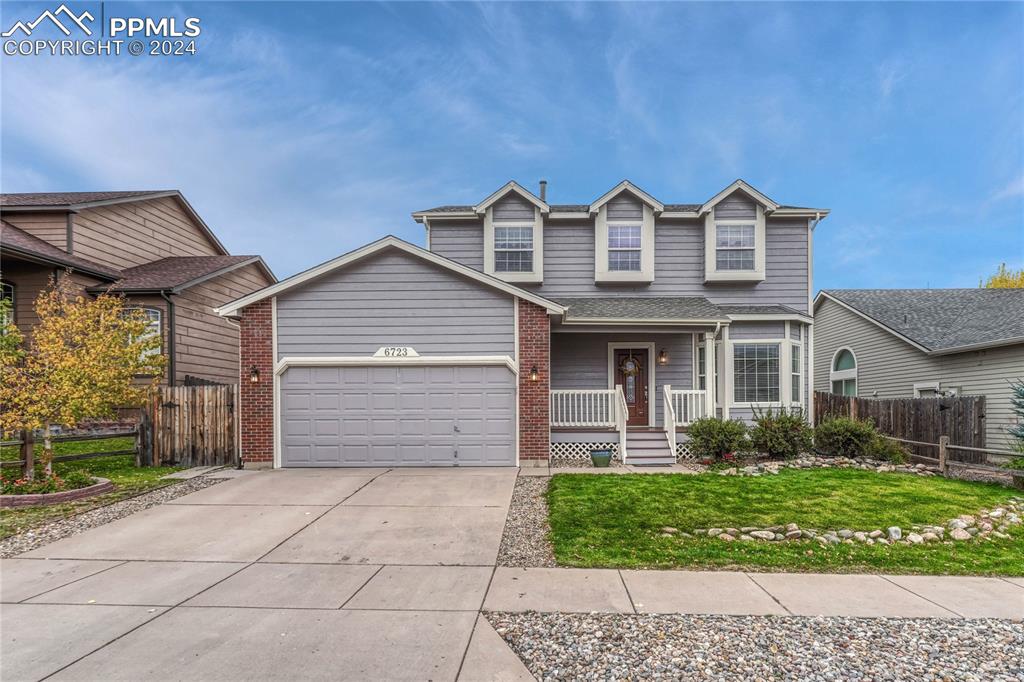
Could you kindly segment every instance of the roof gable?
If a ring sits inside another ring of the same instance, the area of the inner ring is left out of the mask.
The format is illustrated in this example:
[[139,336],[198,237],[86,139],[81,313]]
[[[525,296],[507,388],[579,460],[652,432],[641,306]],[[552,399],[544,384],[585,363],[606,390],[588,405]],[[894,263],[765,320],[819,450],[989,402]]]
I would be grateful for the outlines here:
[[632,183],[628,180],[624,180],[590,204],[588,208],[590,214],[596,214],[600,208],[623,192],[629,192],[657,212],[662,212],[665,208],[663,204],[648,193]]
[[738,190],[746,194],[770,212],[780,208],[778,204],[758,190],[750,185],[742,179],[738,179],[732,183],[706,202],[700,206],[698,213],[704,214],[712,210],[714,206]]
[[514,181],[509,181],[508,183],[485,199],[483,202],[474,206],[473,211],[478,214],[483,214],[488,208],[511,192],[514,192],[538,208],[539,208],[542,214],[546,214],[550,212],[550,206]]
[[473,280],[536,304],[553,313],[564,313],[564,307],[555,302],[464,265],[389,235],[384,238],[285,279],[275,284],[228,303],[215,310],[222,316],[234,316],[242,309],[261,300],[280,294],[326,274],[346,267],[387,249],[398,249],[423,260]]
[[1024,289],[904,289],[822,290],[815,300],[815,310],[825,300],[829,300],[855,313],[928,354],[939,355],[987,347],[1024,343]]

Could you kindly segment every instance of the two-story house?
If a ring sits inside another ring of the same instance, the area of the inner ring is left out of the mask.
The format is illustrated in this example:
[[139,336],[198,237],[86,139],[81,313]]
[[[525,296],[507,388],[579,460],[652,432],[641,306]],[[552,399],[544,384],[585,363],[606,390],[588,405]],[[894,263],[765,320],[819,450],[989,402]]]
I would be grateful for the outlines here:
[[259,256],[232,256],[179,191],[138,191],[134,192],[93,192],[0,194],[0,295],[10,302],[15,324],[29,338],[36,321],[34,302],[53,278],[70,277],[80,290],[90,294],[111,291],[125,295],[132,306],[143,308],[150,320],[151,333],[160,335],[168,362],[164,382],[174,384],[192,380],[233,384],[239,381],[238,325],[215,314],[213,308],[277,281]]
[[588,204],[548,204],[544,182],[536,195],[512,181],[474,205],[446,205],[412,214],[426,229],[426,250],[390,236],[221,307],[220,314],[241,319],[243,364],[252,373],[242,390],[243,459],[278,466],[524,465],[585,458],[593,447],[610,447],[629,464],[670,463],[687,454],[685,428],[704,414],[749,420],[758,406],[809,409],[813,348],[811,309],[813,230],[828,210],[781,205],[739,179],[703,203],[665,203],[626,180]]

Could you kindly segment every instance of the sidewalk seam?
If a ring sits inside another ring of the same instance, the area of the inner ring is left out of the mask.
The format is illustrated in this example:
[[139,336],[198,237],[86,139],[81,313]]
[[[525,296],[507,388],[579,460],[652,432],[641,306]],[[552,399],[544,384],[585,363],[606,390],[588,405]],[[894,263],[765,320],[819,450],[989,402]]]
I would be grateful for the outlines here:
[[913,595],[940,608],[953,614],[958,618],[965,620],[966,616],[942,604],[917,593],[910,589],[893,581],[887,575],[879,574],[882,579],[899,588],[904,590]]
[[789,616],[794,616],[793,612],[774,595],[770,592],[749,573],[743,572],[746,577],[757,586],[785,611]]

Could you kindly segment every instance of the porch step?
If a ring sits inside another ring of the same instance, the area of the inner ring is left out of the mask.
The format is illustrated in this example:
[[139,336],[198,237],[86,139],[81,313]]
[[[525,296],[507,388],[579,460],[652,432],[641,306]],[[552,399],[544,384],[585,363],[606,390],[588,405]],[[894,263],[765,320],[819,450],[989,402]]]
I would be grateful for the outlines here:
[[665,433],[661,430],[637,431],[627,431],[627,463],[632,465],[645,466],[668,466],[675,463],[674,453],[670,451]]

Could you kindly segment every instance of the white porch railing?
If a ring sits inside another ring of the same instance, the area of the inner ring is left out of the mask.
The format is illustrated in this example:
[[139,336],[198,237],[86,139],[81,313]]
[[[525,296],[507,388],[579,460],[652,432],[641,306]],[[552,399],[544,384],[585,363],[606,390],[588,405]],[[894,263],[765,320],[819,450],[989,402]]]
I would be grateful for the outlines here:
[[616,428],[619,434],[619,453],[623,464],[627,464],[627,424],[629,416],[628,411],[628,404],[626,401],[623,389],[621,384],[616,384],[615,388],[616,408]]
[[670,386],[665,386],[666,405],[670,401],[676,426],[686,426],[694,421],[707,416],[707,404],[706,391],[700,390],[670,390]]
[[589,427],[608,428],[617,427],[617,413],[616,389],[606,390],[550,390],[550,426],[555,427]]
[[675,456],[677,443],[676,432],[677,417],[670,385],[666,384],[663,387],[663,426],[667,439],[671,453]]

